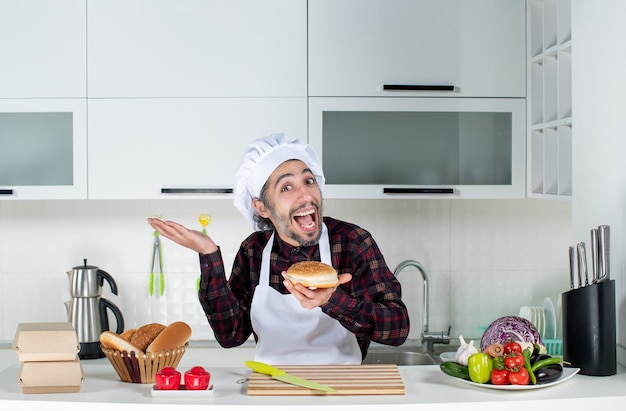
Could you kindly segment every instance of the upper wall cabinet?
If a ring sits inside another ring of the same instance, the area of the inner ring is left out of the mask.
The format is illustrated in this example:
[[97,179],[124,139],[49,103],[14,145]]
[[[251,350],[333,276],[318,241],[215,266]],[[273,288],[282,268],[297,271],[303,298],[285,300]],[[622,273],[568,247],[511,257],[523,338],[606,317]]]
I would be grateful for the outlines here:
[[6,1],[2,0],[0,6],[0,98],[45,98],[86,97],[86,0],[67,0],[57,1],[35,0]]
[[509,98],[369,98],[329,97],[309,99],[309,141],[321,156],[326,179],[324,194],[326,198],[447,198],[523,198],[525,194],[525,99]]
[[90,0],[88,11],[88,97],[263,97],[276,96],[283,97],[306,96],[307,20],[306,0],[241,0],[231,1],[209,0]]
[[0,99],[0,200],[39,199],[83,199],[87,197],[87,174],[86,99],[45,99]]
[[282,132],[306,140],[307,97],[294,98],[241,98],[97,99],[89,100],[89,199],[144,199],[216,197],[228,197],[233,191],[236,171],[240,164],[243,153],[252,140],[267,134]]
[[521,97],[526,97],[525,0],[309,0],[309,95],[314,96],[392,96]]

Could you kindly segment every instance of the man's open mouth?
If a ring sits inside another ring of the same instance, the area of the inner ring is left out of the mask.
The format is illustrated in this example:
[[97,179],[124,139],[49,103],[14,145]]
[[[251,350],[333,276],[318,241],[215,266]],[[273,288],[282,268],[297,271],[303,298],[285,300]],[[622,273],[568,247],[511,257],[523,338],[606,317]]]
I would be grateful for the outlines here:
[[294,219],[298,226],[300,226],[303,230],[308,231],[314,230],[317,226],[316,215],[316,208],[310,208],[310,209],[296,213],[294,213]]

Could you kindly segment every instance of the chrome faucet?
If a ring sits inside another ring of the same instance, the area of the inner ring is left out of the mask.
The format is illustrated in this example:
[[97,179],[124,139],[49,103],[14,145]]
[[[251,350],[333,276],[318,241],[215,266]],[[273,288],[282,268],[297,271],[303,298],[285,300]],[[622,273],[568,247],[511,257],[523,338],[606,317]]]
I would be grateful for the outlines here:
[[427,273],[422,264],[415,260],[405,260],[398,265],[393,272],[393,276],[397,277],[401,271],[410,266],[417,268],[421,274],[423,281],[423,308],[422,312],[423,320],[423,325],[421,334],[421,338],[424,351],[432,354],[435,343],[446,344],[450,344],[450,326],[447,332],[443,331],[437,332],[431,332],[429,329],[429,290]]

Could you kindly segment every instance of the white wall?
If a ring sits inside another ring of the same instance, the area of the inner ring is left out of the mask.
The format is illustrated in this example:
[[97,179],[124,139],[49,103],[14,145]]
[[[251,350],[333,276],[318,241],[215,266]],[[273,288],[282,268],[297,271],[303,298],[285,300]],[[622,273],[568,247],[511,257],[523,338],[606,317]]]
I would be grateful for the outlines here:
[[[107,291],[104,296],[122,308],[128,328],[154,321],[166,323],[182,319],[193,326],[193,340],[214,339],[195,295],[195,281],[199,272],[197,255],[167,240],[163,242],[167,285],[164,297],[148,296],[148,281],[153,232],[146,222],[146,217],[157,214],[200,230],[197,215],[208,212],[214,218],[208,229],[220,245],[229,268],[240,242],[250,232],[247,224],[228,200],[108,201],[79,200],[75,201],[0,201],[0,342],[12,341],[18,322],[67,321],[64,303],[69,298],[67,270],[82,263],[83,258],[111,274],[118,284],[119,296]],[[482,327],[501,315],[517,315],[521,305],[541,305],[546,297],[556,298],[568,288],[567,248],[571,239],[571,206],[567,201],[529,200],[426,200],[326,201],[327,215],[357,223],[372,232],[392,269],[404,259],[418,259],[430,273],[431,299],[431,330],[444,330],[452,325],[452,336],[480,337]],[[416,271],[408,269],[399,276],[412,321],[411,338],[419,338],[421,323],[422,284]]]
[[626,113],[626,84],[623,79],[626,68],[626,27],[623,20],[626,15],[626,2],[619,0],[572,0],[572,77],[573,115],[575,119],[573,131],[573,160],[572,243],[589,240],[589,229],[602,224],[611,225],[611,277],[616,280],[616,297],[618,332],[618,362],[626,364],[626,295],[625,274],[626,262],[625,250],[626,230],[626,124],[624,120]]

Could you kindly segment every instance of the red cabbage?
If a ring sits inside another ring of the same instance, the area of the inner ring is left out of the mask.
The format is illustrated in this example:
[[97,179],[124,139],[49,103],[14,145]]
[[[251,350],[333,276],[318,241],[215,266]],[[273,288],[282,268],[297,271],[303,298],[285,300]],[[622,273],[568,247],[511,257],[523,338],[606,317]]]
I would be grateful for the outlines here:
[[543,345],[540,335],[536,327],[527,319],[517,316],[504,316],[493,321],[485,331],[481,339],[481,351],[485,351],[491,344],[498,343],[503,345],[507,342],[512,341],[536,343]]

